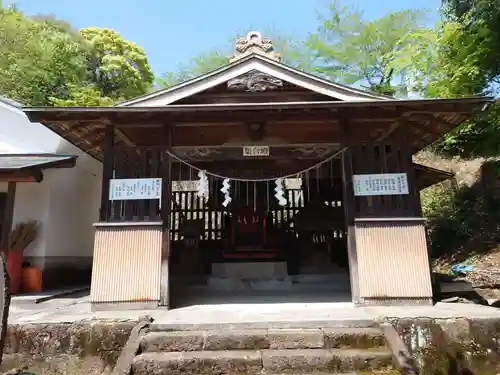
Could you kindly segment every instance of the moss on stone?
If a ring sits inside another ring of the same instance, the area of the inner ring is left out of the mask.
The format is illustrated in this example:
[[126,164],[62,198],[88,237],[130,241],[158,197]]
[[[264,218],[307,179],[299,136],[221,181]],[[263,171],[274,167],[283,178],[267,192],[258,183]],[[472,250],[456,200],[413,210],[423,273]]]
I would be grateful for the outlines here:
[[[7,332],[4,360],[1,367],[3,371],[15,368],[22,368],[26,366],[33,372],[37,374],[64,374],[68,373],[83,374],[93,373],[86,370],[95,368],[97,373],[101,373],[104,369],[113,367],[136,322],[89,322],[50,324],[39,324],[9,325]],[[65,362],[69,368],[65,370]]]

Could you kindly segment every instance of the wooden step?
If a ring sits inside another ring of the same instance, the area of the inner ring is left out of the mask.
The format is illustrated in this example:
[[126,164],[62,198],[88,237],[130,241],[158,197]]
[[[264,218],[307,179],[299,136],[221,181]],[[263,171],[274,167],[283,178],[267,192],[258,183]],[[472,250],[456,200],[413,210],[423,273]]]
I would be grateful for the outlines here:
[[211,351],[224,350],[249,350],[272,349],[358,349],[381,348],[386,346],[385,338],[381,330],[377,328],[326,328],[324,329],[266,329],[230,330],[151,332],[146,335],[141,344],[142,352],[174,352],[207,350]]
[[243,374],[247,375],[272,374],[322,373],[344,373],[356,371],[380,371],[392,369],[392,353],[387,348],[366,350],[354,349],[306,349],[260,350],[171,352],[153,353],[144,353],[136,356],[132,367],[134,375],[159,374],[165,373],[170,375],[193,374],[205,375],[222,374]]

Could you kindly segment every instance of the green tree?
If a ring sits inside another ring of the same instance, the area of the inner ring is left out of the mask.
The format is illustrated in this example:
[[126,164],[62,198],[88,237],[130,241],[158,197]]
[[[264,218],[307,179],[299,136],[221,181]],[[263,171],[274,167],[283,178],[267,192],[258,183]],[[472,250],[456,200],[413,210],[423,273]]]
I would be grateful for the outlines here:
[[87,56],[87,67],[89,74],[89,84],[94,85],[100,90],[101,96],[110,98],[113,100],[129,99],[143,94],[149,91],[154,81],[154,75],[151,68],[148,63],[146,54],[144,50],[133,42],[126,40],[113,30],[102,28],[97,28],[93,27],[79,30],[83,37],[90,45],[90,51]]
[[500,84],[500,0],[443,0],[443,8],[445,17],[448,21],[459,22],[462,26],[461,39],[462,45],[469,46],[470,42],[479,43],[483,46],[479,67],[488,75],[490,81],[496,84]]
[[314,70],[319,74],[334,81],[351,85],[356,83],[374,91],[392,96],[397,92],[404,92],[405,86],[404,76],[394,74],[389,56],[393,51],[405,47],[401,41],[406,34],[420,28],[426,14],[422,11],[412,10],[391,13],[385,16],[372,20],[366,20],[361,12],[347,7],[343,7],[334,1],[330,6],[326,15],[322,15],[319,19],[321,24],[317,31],[309,35],[307,45],[314,54],[316,59]]
[[74,39],[66,32],[57,27],[52,23],[44,20],[36,21],[28,18],[14,8],[0,8],[0,67],[0,93],[28,105],[49,105],[49,96],[63,96],[67,94],[67,85],[78,82],[85,77],[85,61],[83,45]]
[[0,8],[0,93],[28,105],[57,105],[64,106],[109,105],[119,100],[132,98],[149,91],[154,81],[154,75],[148,63],[144,50],[133,43],[124,39],[113,30],[98,28],[88,28],[74,31],[68,23],[49,16],[26,17],[15,8]]
[[463,26],[457,22],[447,22],[438,25],[434,28],[422,28],[409,33],[400,39],[398,47],[388,54],[388,60],[392,69],[399,73],[412,78],[416,87],[425,97],[438,98],[467,97],[483,93],[488,81],[486,74],[480,68],[481,56],[486,47],[479,41],[469,40],[465,44],[463,37]]
[[126,40],[113,30],[102,28],[86,28],[79,31],[78,36],[85,47],[84,55],[86,72],[85,78],[77,84],[68,85],[67,95],[50,97],[51,103],[58,106],[107,106],[121,100],[130,99],[148,92],[152,87],[154,80],[154,75],[148,63],[145,51],[134,43]]
[[[460,20],[448,20],[432,28],[420,29],[406,35],[401,41],[402,46],[390,54],[391,65],[399,73],[411,77],[415,84],[415,88],[425,97],[432,98],[448,98],[467,97],[492,93],[490,88],[491,76],[488,70],[484,68],[484,56],[488,56],[488,51],[491,46],[488,40],[467,32],[468,21],[465,16]],[[445,136],[433,145],[434,150],[446,155],[458,155],[464,157],[489,156],[497,156],[500,151],[500,110],[496,108],[492,111],[479,114]]]

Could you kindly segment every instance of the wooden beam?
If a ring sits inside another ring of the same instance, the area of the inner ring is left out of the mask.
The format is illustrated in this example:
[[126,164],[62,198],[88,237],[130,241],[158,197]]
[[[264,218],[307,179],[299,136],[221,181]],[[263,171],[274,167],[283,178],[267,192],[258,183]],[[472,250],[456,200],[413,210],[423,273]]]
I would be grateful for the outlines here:
[[[161,262],[160,287],[160,305],[169,308],[170,303],[169,286],[169,276],[171,244],[171,212],[172,190],[172,158],[169,153],[163,153],[162,168],[162,183],[161,216],[163,223],[163,234]],[[172,126],[165,126],[164,143],[167,150],[171,153],[172,147]]]
[[136,123],[118,123],[114,125],[116,126],[114,127],[122,129],[123,128],[160,128],[164,126],[164,124],[158,123],[144,123],[140,124]]
[[135,147],[136,144],[127,136],[120,130],[119,129],[115,129],[116,135],[122,140],[130,147]]
[[3,214],[3,218],[1,236],[0,245],[1,249],[0,250],[5,253],[8,253],[9,247],[10,234],[12,229],[14,210],[15,203],[16,183],[14,182],[9,182],[6,201],[6,205]]
[[102,175],[101,201],[100,214],[100,221],[104,222],[108,220],[110,215],[110,211],[111,203],[109,199],[109,193],[110,181],[113,176],[114,164],[114,127],[108,127],[105,129],[104,142],[104,155]]
[[399,144],[401,144],[401,156],[407,169],[404,173],[407,173],[407,181],[411,198],[411,214],[418,217],[422,217],[422,211],[420,197],[420,192],[417,185],[415,169],[413,166],[413,154],[411,146],[412,146],[412,135],[410,131],[410,124],[406,121],[401,122],[401,131],[399,134]]
[[91,124],[93,124],[87,121],[88,122],[83,121],[85,122],[76,122],[75,124],[71,125],[64,131],[59,134],[63,137],[64,137],[68,136],[74,133],[74,131],[80,129],[85,128]]
[[85,133],[79,136],[82,137],[77,141],[75,143],[77,146],[86,143],[91,145],[91,147],[102,143],[102,136],[105,131],[106,128],[102,127],[103,128],[94,129]]
[[380,142],[381,142],[388,138],[399,128],[400,124],[400,122],[398,121],[394,121],[392,125],[378,137],[377,141]]
[[41,170],[37,169],[29,169],[31,170],[19,171],[6,171],[0,172],[0,182],[23,182],[38,183],[43,181],[43,174]]
[[352,152],[354,145],[352,133],[353,130],[350,125],[348,114],[344,111],[340,111],[339,118],[342,134],[343,144],[346,149],[342,154],[343,199],[343,204],[345,212],[347,238],[346,238],[348,253],[352,299],[354,303],[360,303],[359,278],[356,243],[355,234],[355,201],[353,181],[353,177]]

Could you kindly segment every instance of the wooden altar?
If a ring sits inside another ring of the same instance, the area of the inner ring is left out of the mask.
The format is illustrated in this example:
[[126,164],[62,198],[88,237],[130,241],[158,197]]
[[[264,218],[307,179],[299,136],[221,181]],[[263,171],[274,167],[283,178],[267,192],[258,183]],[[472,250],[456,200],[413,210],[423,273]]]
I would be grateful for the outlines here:
[[[327,246],[332,262],[348,264],[353,302],[357,304],[431,304],[432,292],[424,219],[421,212],[419,190],[450,175],[412,163],[412,155],[428,145],[478,111],[485,110],[491,100],[487,98],[424,100],[400,100],[340,85],[293,69],[280,63],[270,41],[254,31],[238,41],[235,54],[227,66],[179,85],[110,107],[88,108],[25,108],[30,121],[39,121],[103,163],[102,194],[100,219],[97,223],[91,293],[91,300],[95,307],[114,306],[169,306],[169,278],[181,268],[183,248],[196,253],[205,273],[217,262],[249,262],[281,261],[286,262],[289,275],[297,273],[304,255],[316,246]],[[160,178],[162,187],[160,199],[109,200],[110,180]],[[232,203],[226,208],[222,206],[221,178],[209,177],[210,198],[206,201],[195,194],[198,168],[224,177],[253,180],[231,182]],[[285,192],[286,206],[280,206],[274,196],[274,178],[290,175]],[[249,238],[263,245],[257,251],[234,251],[245,230]],[[389,193],[391,180],[397,173],[405,185],[398,193]],[[371,174],[370,184],[362,193],[354,183]],[[267,153],[246,155],[243,150],[249,146],[261,146]],[[329,162],[293,177],[298,173],[329,158]],[[252,229],[242,227],[242,219],[254,220]],[[190,221],[197,221],[197,227],[186,227]]]

